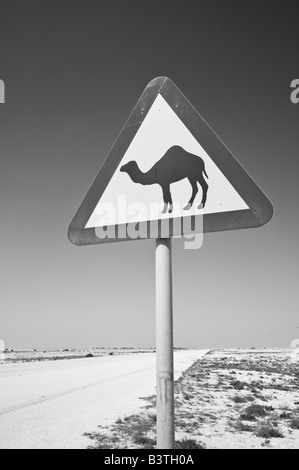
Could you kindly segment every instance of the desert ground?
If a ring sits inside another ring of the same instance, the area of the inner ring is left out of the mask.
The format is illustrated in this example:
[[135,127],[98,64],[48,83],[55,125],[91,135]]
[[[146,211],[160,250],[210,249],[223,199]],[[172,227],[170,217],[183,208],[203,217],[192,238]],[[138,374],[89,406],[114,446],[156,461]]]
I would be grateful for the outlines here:
[[24,350],[6,350],[4,354],[0,354],[0,364],[15,363],[41,362],[48,361],[56,361],[74,359],[79,359],[95,357],[103,357],[116,355],[117,356],[122,355],[146,353],[150,353],[155,352],[153,348],[109,348],[104,348],[94,347],[96,348],[79,349],[69,348],[60,350],[54,349],[46,350],[42,349]]
[[[155,429],[156,425],[155,402],[155,353],[147,351],[113,352],[99,353],[98,357],[84,357],[92,353],[83,350],[79,359],[69,358],[69,352],[60,355],[58,360],[56,355],[36,360],[39,353],[35,352],[32,357],[11,356],[11,360],[0,364],[0,449],[64,449],[155,449]],[[179,350],[175,352],[175,398],[176,448],[185,449],[299,449],[299,355],[290,349]]]
[[[155,354],[151,352],[142,352],[133,350],[126,352],[114,350],[99,353],[99,357],[84,357],[91,354],[95,356],[97,352],[83,351],[83,358],[74,359],[69,357],[69,351],[60,354],[56,351],[44,353],[44,360],[41,359],[41,352],[37,351],[5,354],[5,358],[0,366],[0,449],[84,449],[90,446],[91,441],[89,434],[97,433],[98,425],[110,426],[118,419],[140,413],[143,401],[139,398],[155,394]],[[195,350],[180,350],[175,352],[175,379],[179,379],[182,373],[203,356],[207,351]],[[69,360],[62,360],[65,356]]]
[[[183,449],[299,449],[299,355],[293,350],[272,350],[221,350],[211,351],[191,366],[175,384],[176,428],[176,447]],[[142,448],[153,449],[155,445],[155,428],[156,424],[155,405],[155,395],[143,399],[144,405],[139,413],[118,420],[111,426],[99,426],[97,433],[90,433],[91,444],[90,448],[96,449],[131,448]]]

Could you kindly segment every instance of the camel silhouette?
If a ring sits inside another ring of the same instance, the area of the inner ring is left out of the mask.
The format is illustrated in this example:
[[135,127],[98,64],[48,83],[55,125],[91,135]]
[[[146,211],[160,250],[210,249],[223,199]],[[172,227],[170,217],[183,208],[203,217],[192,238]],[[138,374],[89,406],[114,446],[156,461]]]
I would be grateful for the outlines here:
[[164,207],[161,213],[172,212],[173,208],[173,203],[170,188],[170,184],[177,182],[186,178],[189,180],[192,188],[192,196],[188,203],[184,208],[186,210],[190,209],[198,192],[197,182],[202,186],[202,201],[198,208],[205,207],[207,199],[208,185],[203,176],[204,175],[208,178],[205,168],[204,162],[199,156],[189,153],[179,146],[172,146],[163,156],[148,172],[144,173],[140,170],[136,161],[131,161],[121,167],[120,171],[128,174],[134,183],[145,185],[159,184],[162,188],[164,203]]

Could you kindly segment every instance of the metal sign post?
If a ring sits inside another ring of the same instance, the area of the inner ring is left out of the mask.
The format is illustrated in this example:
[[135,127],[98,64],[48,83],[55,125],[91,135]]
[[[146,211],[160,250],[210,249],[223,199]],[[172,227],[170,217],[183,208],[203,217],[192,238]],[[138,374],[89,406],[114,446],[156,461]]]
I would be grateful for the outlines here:
[[175,440],[174,435],[174,372],[173,347],[173,310],[172,287],[172,238],[156,239],[156,348],[157,366],[156,370],[157,378],[157,449],[174,449],[174,444]]

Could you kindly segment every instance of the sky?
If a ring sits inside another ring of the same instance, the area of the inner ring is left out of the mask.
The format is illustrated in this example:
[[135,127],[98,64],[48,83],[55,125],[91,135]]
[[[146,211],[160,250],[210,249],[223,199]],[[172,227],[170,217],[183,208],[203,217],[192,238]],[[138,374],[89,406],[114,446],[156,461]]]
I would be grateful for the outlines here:
[[0,0],[0,77],[5,83],[5,104],[0,104],[0,174],[1,258],[0,337],[9,348],[47,348],[125,346],[150,347],[155,345],[155,241],[150,240],[75,248],[67,239],[67,228],[120,131],[148,82],[158,76],[169,76],[209,124],[272,201],[275,212],[273,220],[264,228],[206,234],[201,250],[185,250],[182,241],[175,240],[173,246],[174,330],[176,347],[212,348],[217,347],[272,347],[289,346],[292,340],[299,338],[298,287],[299,105],[291,102],[291,81],[299,77],[298,61],[299,33],[298,25],[299,5],[297,0],[238,0],[158,1],[144,2],[133,0]]

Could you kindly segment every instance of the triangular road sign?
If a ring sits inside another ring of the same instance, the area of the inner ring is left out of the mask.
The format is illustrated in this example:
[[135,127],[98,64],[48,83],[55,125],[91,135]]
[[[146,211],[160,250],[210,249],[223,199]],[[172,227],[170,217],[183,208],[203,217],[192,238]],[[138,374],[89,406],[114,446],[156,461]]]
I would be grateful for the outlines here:
[[[189,219],[203,217],[203,231],[208,232],[255,227],[259,227],[265,224],[272,218],[273,212],[272,204],[231,153],[170,79],[160,76],[149,83],[134,109],[73,220],[68,231],[69,240],[76,245],[86,245],[107,242],[128,240],[136,237],[129,236],[130,227],[143,226],[144,230],[136,233],[144,233],[139,238],[156,238],[161,235],[161,220],[170,222],[170,236],[187,234],[183,221]],[[152,226],[157,227],[158,232],[152,231]]]

